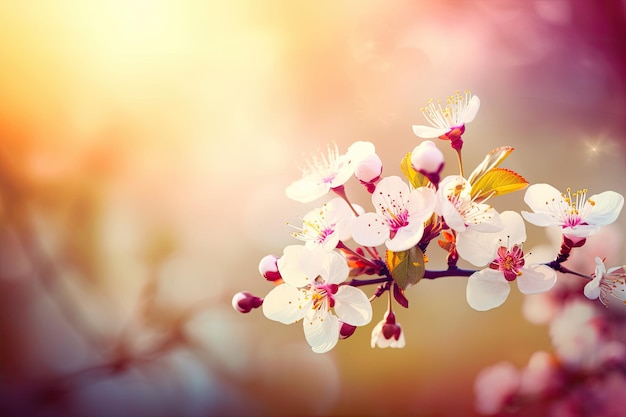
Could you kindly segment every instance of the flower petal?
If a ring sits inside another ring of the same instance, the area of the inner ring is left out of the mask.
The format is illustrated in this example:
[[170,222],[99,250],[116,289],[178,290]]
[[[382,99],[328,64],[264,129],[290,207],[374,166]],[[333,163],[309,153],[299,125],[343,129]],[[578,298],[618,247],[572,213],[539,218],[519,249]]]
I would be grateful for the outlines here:
[[413,131],[416,136],[427,139],[436,138],[449,132],[451,128],[437,128],[429,126],[421,125],[412,125]]
[[277,286],[268,293],[263,302],[262,308],[265,316],[269,319],[286,324],[291,324],[304,317],[305,313],[312,307],[312,301],[305,299],[306,293],[305,291],[284,283]]
[[479,210],[482,214],[479,222],[473,223],[475,222],[469,223],[469,228],[470,228],[478,232],[488,233],[492,233],[497,232],[502,230],[504,226],[499,213],[488,204],[478,204],[476,205],[478,212]]
[[311,346],[313,351],[317,353],[324,353],[332,349],[338,343],[340,326],[338,318],[326,310],[322,309],[320,310],[309,310],[304,318],[303,323],[304,334],[308,344]]
[[550,213],[544,212],[534,213],[525,211],[521,211],[523,218],[530,223],[536,226],[543,227],[560,226],[560,224]]
[[591,236],[601,230],[601,226],[593,224],[585,225],[580,224],[580,225],[569,227],[563,227],[561,233],[565,236],[572,236],[580,238],[585,238]]
[[376,346],[381,347],[388,347],[381,345],[379,339],[381,339],[382,328],[386,321],[382,320],[383,321],[379,321],[373,329],[371,335],[371,342],[370,344],[371,348],[375,348]]
[[510,286],[501,272],[489,269],[484,269],[473,274],[469,277],[466,292],[466,298],[469,305],[474,309],[480,311],[486,311],[502,305],[507,298],[510,291]]
[[548,184],[540,183],[536,184],[530,185],[525,193],[524,200],[529,207],[536,213],[542,212],[546,212],[547,208],[546,203],[559,200],[563,201],[562,193],[558,189]]
[[353,240],[357,242],[358,244],[366,246],[377,246],[385,242],[389,237],[390,230],[385,217],[375,213],[365,213],[353,220],[350,228],[351,230]]
[[319,260],[320,264],[320,270],[319,274],[327,284],[338,284],[346,280],[349,274],[349,268],[345,259],[336,252],[327,252],[323,258]]
[[557,277],[555,271],[551,268],[545,265],[533,264],[535,265],[530,265],[521,269],[522,274],[517,279],[518,290],[524,294],[533,294],[542,293],[550,290],[555,285]]
[[399,176],[390,176],[382,179],[380,181],[377,185],[375,191],[372,195],[372,202],[378,213],[380,214],[388,208],[393,201],[401,202],[407,199],[411,193],[408,184],[403,181]]
[[469,123],[473,121],[479,109],[480,105],[480,100],[477,95],[472,97],[466,106],[465,111],[463,115],[463,123]]
[[369,323],[372,318],[372,309],[370,301],[363,291],[357,288],[345,285],[340,287],[334,296],[335,302],[334,308],[336,313],[340,320],[354,326],[361,326]]
[[526,234],[524,221],[519,213],[512,211],[505,211],[500,214],[500,218],[504,226],[504,228],[499,232],[494,234],[497,238],[511,246],[515,244],[518,245],[526,241]]
[[458,253],[462,258],[476,266],[485,266],[496,258],[496,246],[494,238],[491,234],[479,232],[469,229],[464,232],[457,235],[456,246]]
[[337,238],[343,241],[347,240],[351,238],[350,224],[355,216],[350,207],[344,199],[338,197],[331,200],[327,203],[327,208],[326,217],[328,221],[334,223],[336,232]]
[[369,156],[375,153],[375,146],[372,142],[366,141],[356,141],[347,149],[346,156],[350,159],[351,163],[355,165]]
[[613,191],[606,191],[599,194],[591,196],[589,200],[594,202],[594,205],[589,215],[584,219],[586,223],[603,226],[612,223],[616,220],[620,213],[624,203],[624,199],[622,195]]
[[415,220],[422,223],[432,216],[436,203],[436,193],[432,188],[426,187],[420,187],[411,191],[409,198],[405,205],[405,209],[409,212],[410,217],[410,221]]
[[291,245],[284,248],[282,256],[278,259],[277,264],[280,274],[285,282],[295,287],[303,287],[311,283],[320,273],[320,266],[323,261],[326,251],[319,247],[310,250],[301,245]]
[[329,184],[329,188],[333,188],[338,187],[346,183],[352,176],[354,172],[354,166],[346,155],[340,155],[336,160],[336,171]]
[[324,183],[318,176],[304,176],[304,177],[293,182],[285,190],[287,198],[303,203],[311,202],[327,194],[331,187],[329,183]]
[[385,243],[388,249],[395,252],[399,252],[407,250],[415,246],[419,242],[423,235],[424,230],[423,223],[417,223],[413,220],[412,223],[398,230],[392,239],[388,239]]
[[441,213],[439,213],[444,219],[447,225],[452,229],[456,231],[461,233],[465,231],[467,227],[463,218],[455,207],[450,201],[446,199],[440,203],[440,209]]
[[597,299],[600,295],[601,290],[600,287],[601,276],[596,276],[593,280],[587,283],[584,288],[584,295],[589,299],[593,300]]

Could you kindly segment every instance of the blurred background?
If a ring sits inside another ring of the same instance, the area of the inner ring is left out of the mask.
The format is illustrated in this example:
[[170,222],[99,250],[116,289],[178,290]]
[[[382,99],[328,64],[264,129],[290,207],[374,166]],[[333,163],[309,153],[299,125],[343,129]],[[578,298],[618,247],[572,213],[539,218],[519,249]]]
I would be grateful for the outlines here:
[[[6,416],[275,416],[474,416],[473,380],[481,369],[504,359],[522,367],[535,350],[552,350],[547,326],[530,323],[523,313],[523,300],[514,285],[507,303],[492,312],[474,312],[465,301],[466,278],[449,278],[420,283],[407,291],[410,309],[395,309],[408,341],[404,349],[370,349],[370,329],[384,315],[385,300],[374,302],[374,321],[325,355],[311,353],[299,325],[286,326],[267,320],[259,309],[242,315],[231,308],[232,294],[243,289],[263,297],[272,287],[258,272],[258,260],[294,242],[288,226],[322,201],[304,205],[287,200],[283,189],[300,175],[297,165],[334,142],[342,153],[356,139],[374,142],[387,175],[400,174],[399,161],[422,140],[413,135],[411,125],[425,123],[420,109],[430,98],[441,99],[466,88],[481,98],[481,110],[464,135],[464,163],[470,172],[492,148],[509,145],[516,149],[501,166],[515,170],[532,183],[547,182],[558,188],[588,188],[591,195],[611,189],[626,195],[626,3],[622,0],[471,0],[299,2],[285,1],[63,1],[51,2],[2,2],[0,11],[0,411]],[[606,256],[608,267],[626,262],[623,238],[626,217],[622,214],[610,230],[611,238],[595,238],[594,252],[578,264],[583,273],[593,273],[593,256]],[[528,246],[548,261],[559,247],[559,237],[528,224]],[[522,191],[491,201],[498,210],[525,210]],[[369,195],[354,181],[347,187],[350,197],[370,210]],[[446,141],[436,142],[450,161],[443,174],[456,173],[456,160]],[[430,251],[432,269],[445,267],[436,244]]]

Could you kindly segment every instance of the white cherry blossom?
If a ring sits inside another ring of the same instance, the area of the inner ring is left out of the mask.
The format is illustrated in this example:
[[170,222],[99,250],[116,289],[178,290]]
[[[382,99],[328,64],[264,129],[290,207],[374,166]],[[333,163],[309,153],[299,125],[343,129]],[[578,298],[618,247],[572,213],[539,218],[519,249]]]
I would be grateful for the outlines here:
[[371,347],[388,348],[386,347],[397,348],[403,348],[406,344],[404,333],[400,324],[396,323],[395,316],[392,312],[387,312],[384,319],[382,320],[373,328],[371,336]]
[[599,298],[603,305],[608,307],[611,297],[619,300],[626,305],[626,268],[623,266],[614,267],[607,270],[603,261],[598,257],[595,258],[596,266],[594,279],[586,284],[584,288],[584,293],[586,297],[593,300]]
[[336,145],[330,147],[329,145],[327,154],[322,154],[307,161],[307,166],[301,169],[303,175],[300,179],[295,181],[286,188],[286,193],[287,197],[293,200],[304,203],[313,201],[325,195],[333,188],[341,187],[345,182],[349,180],[354,173],[355,167],[359,162],[375,152],[375,146],[371,142],[359,141],[351,145],[346,154],[340,154]]
[[464,96],[457,92],[446,100],[446,104],[443,107],[440,101],[435,102],[431,99],[426,107],[420,109],[431,126],[419,125],[413,125],[413,131],[416,136],[427,139],[434,138],[450,134],[460,137],[464,132],[465,124],[470,123],[475,117],[480,106],[480,99],[466,90]]
[[469,305],[476,310],[483,311],[500,306],[506,299],[510,291],[509,282],[516,280],[520,291],[524,294],[533,294],[545,292],[551,289],[556,282],[556,272],[551,268],[545,265],[535,264],[526,266],[526,257],[522,249],[522,243],[526,240],[525,226],[522,218],[518,213],[511,211],[506,211],[500,214],[504,225],[502,232],[476,234],[475,244],[466,248],[464,258],[476,265],[484,265],[488,263],[488,267],[473,274],[468,278],[466,297]]
[[331,250],[335,248],[340,240],[345,241],[351,239],[350,224],[355,216],[347,202],[344,199],[337,197],[324,204],[322,207],[314,209],[307,213],[302,219],[303,226],[296,232],[291,233],[293,236],[305,242],[305,247],[311,249],[320,246],[327,250]]
[[598,232],[601,227],[612,223],[617,219],[623,206],[624,200],[622,195],[613,191],[606,191],[587,198],[587,190],[576,191],[573,194],[569,188],[566,193],[562,193],[551,185],[542,183],[530,185],[525,194],[524,200],[534,212],[521,211],[523,218],[536,226],[546,227],[557,226],[561,228],[563,235],[585,238]]
[[[490,205],[483,202],[479,203],[473,200],[470,193],[471,189],[470,183],[462,176],[455,175],[446,177],[441,182],[437,194],[437,204],[435,209],[436,213],[443,217],[447,226],[457,232],[456,243],[457,250],[460,256],[466,259],[465,249],[481,243],[476,241],[476,237],[480,238],[480,233],[492,233],[501,230],[503,226],[498,212]],[[467,233],[472,231],[477,233]]]
[[402,251],[407,250],[416,245],[423,236],[424,222],[431,217],[435,204],[435,194],[433,190],[426,187],[422,187],[412,190],[400,177],[392,176],[381,179],[372,195],[372,202],[376,209],[376,213],[369,212],[361,215],[353,220],[351,228],[353,238],[357,243],[367,246],[375,246],[385,243],[388,249],[392,251]]
[[314,352],[323,353],[332,349],[338,342],[340,330],[340,321],[355,326],[367,325],[372,319],[372,308],[367,296],[360,289],[347,285],[339,285],[348,277],[349,269],[344,258],[336,252],[317,248],[310,250],[301,245],[293,245],[285,248],[283,254],[278,261],[278,267],[284,283],[277,286],[268,293],[263,302],[263,312],[267,318],[286,324],[290,324],[302,320],[306,340]]

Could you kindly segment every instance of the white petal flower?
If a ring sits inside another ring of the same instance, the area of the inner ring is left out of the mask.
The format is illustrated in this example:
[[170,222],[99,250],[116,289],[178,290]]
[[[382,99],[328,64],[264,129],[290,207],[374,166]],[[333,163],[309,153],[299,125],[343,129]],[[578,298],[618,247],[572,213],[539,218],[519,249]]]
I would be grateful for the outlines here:
[[465,91],[465,95],[461,95],[457,92],[446,100],[446,104],[443,108],[440,102],[430,101],[427,107],[422,108],[421,110],[431,126],[417,125],[413,125],[413,133],[419,137],[428,139],[435,138],[445,135],[454,131],[459,136],[464,132],[465,124],[470,123],[475,117],[480,106],[480,101],[478,97],[472,95],[469,91]]
[[497,212],[492,206],[484,203],[478,203],[473,200],[471,196],[471,186],[467,180],[461,176],[454,175],[446,177],[441,181],[439,189],[437,192],[437,201],[436,212],[444,217],[447,225],[458,233],[462,233],[469,228],[481,232],[495,232],[502,229],[502,225]]
[[385,243],[388,249],[392,251],[401,251],[406,250],[416,245],[422,237],[424,229],[424,223],[432,214],[435,204],[435,194],[432,189],[424,187],[412,190],[398,176],[391,176],[382,179],[378,184],[375,191],[372,195],[372,201],[377,213],[366,213],[354,219],[351,226],[353,239],[359,244],[367,246],[375,246]]
[[404,348],[406,343],[404,333],[400,324],[395,323],[395,317],[392,312],[390,317],[389,312],[385,319],[381,321],[373,328],[371,336],[371,347],[388,348],[386,347],[397,348]]
[[523,217],[532,224],[543,227],[557,226],[561,228],[563,235],[585,238],[594,234],[599,231],[601,227],[614,222],[618,217],[623,206],[624,200],[623,196],[613,191],[607,191],[587,198],[587,190],[578,191],[572,194],[569,188],[566,194],[547,184],[533,184],[527,189],[524,200],[534,212],[522,211]]
[[586,284],[584,288],[584,293],[587,298],[592,299],[599,299],[607,308],[611,297],[616,298],[626,305],[626,267],[622,266],[611,268],[607,271],[604,263],[601,258],[595,257],[596,266],[594,279]]
[[330,190],[342,186],[353,175],[356,164],[375,151],[373,144],[369,142],[359,141],[350,146],[346,155],[340,155],[336,145],[328,148],[328,153],[315,157],[307,162],[307,167],[301,168],[303,175],[301,179],[295,181],[285,189],[287,197],[296,201],[305,203],[313,201],[327,194]]
[[305,241],[305,246],[310,249],[320,246],[327,250],[331,250],[335,248],[340,240],[345,241],[351,239],[350,226],[350,222],[356,217],[348,204],[344,199],[337,197],[324,204],[321,208],[316,208],[305,215],[302,220],[303,226],[298,231],[291,234],[298,239]]
[[340,321],[355,326],[361,326],[371,322],[372,308],[367,296],[361,290],[349,286],[339,285],[348,277],[349,269],[345,260],[341,255],[333,251],[327,251],[320,247],[309,250],[303,246],[294,246],[285,247],[282,257],[278,261],[278,268],[284,282],[268,293],[263,302],[263,312],[267,318],[286,324],[290,324],[302,319],[305,337],[314,352],[320,353],[327,352],[335,346],[339,337]]
[[486,269],[476,272],[468,278],[466,297],[469,305],[476,310],[483,311],[500,306],[506,299],[510,291],[509,282],[514,280],[518,281],[518,289],[525,294],[532,294],[544,292],[550,290],[556,282],[556,272],[548,266],[535,264],[526,266],[526,257],[523,252],[521,246],[526,237],[523,220],[517,212],[505,211],[501,215],[504,226],[503,230],[497,233],[475,234],[476,242],[480,243],[473,247],[467,246],[465,255],[470,262],[482,263],[487,258],[485,254],[491,247],[491,261]]

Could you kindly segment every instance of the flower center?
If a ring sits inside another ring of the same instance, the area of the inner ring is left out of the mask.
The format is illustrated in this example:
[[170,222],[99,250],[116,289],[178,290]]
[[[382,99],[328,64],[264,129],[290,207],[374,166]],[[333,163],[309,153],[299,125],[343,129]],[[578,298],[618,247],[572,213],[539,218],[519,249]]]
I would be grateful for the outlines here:
[[504,274],[505,279],[508,281],[512,281],[522,274],[521,269],[525,263],[523,250],[515,244],[510,250],[503,246],[500,246],[497,252],[497,258],[488,266],[492,269],[500,271]]
[[[386,217],[387,224],[390,230],[390,237],[393,238],[399,229],[403,228],[409,224],[410,215],[409,211],[405,208],[409,201],[409,198],[405,202],[403,192],[401,190],[398,194],[398,199],[392,198],[390,194],[387,194],[383,203],[379,204],[378,211],[381,214]],[[383,192],[379,192],[380,196],[384,196]]]
[[[325,308],[328,310],[335,306],[335,300],[333,296],[338,290],[339,286],[336,284],[327,284],[313,284],[310,289],[311,289],[311,297],[313,301],[313,309],[318,310],[321,308]],[[321,277],[316,278],[316,282],[321,281]]]
[[408,225],[408,219],[409,215],[407,210],[403,209],[398,212],[393,212],[389,207],[387,210],[387,222],[389,226],[392,233],[396,233],[399,229]]
[[454,95],[447,98],[445,106],[443,108],[440,99],[436,103],[431,99],[426,107],[423,107],[421,110],[427,120],[434,126],[440,128],[450,128],[452,129],[459,128],[458,133],[462,134],[464,125],[463,121],[471,96],[470,91],[466,91],[463,96],[457,91]]
[[609,297],[612,296],[621,300],[626,304],[626,273],[612,272],[614,273],[607,273],[603,275],[600,281],[600,298],[602,303],[607,307],[609,303]]
[[328,223],[327,213],[328,209],[327,204],[324,204],[322,208],[313,216],[306,215],[303,221],[302,229],[291,225],[290,226],[298,230],[297,232],[292,232],[291,235],[296,238],[303,241],[313,241],[319,244],[323,244],[329,236],[335,233],[336,223]]
[[587,189],[579,190],[573,193],[571,192],[571,188],[567,187],[566,193],[561,194],[563,201],[555,202],[546,201],[546,205],[551,206],[556,215],[562,219],[562,228],[588,224],[584,220],[596,202],[587,197]]
[[318,156],[315,156],[307,161],[307,167],[300,169],[305,173],[314,173],[322,183],[330,184],[348,162],[340,156],[336,143],[332,148],[329,144],[326,154],[322,153]]
[[460,193],[465,187],[463,184],[458,184],[452,194],[448,196],[448,199],[458,212],[463,219],[466,226],[479,224],[490,219],[492,217],[487,212],[492,208],[489,205],[475,202],[474,199],[463,197]]

